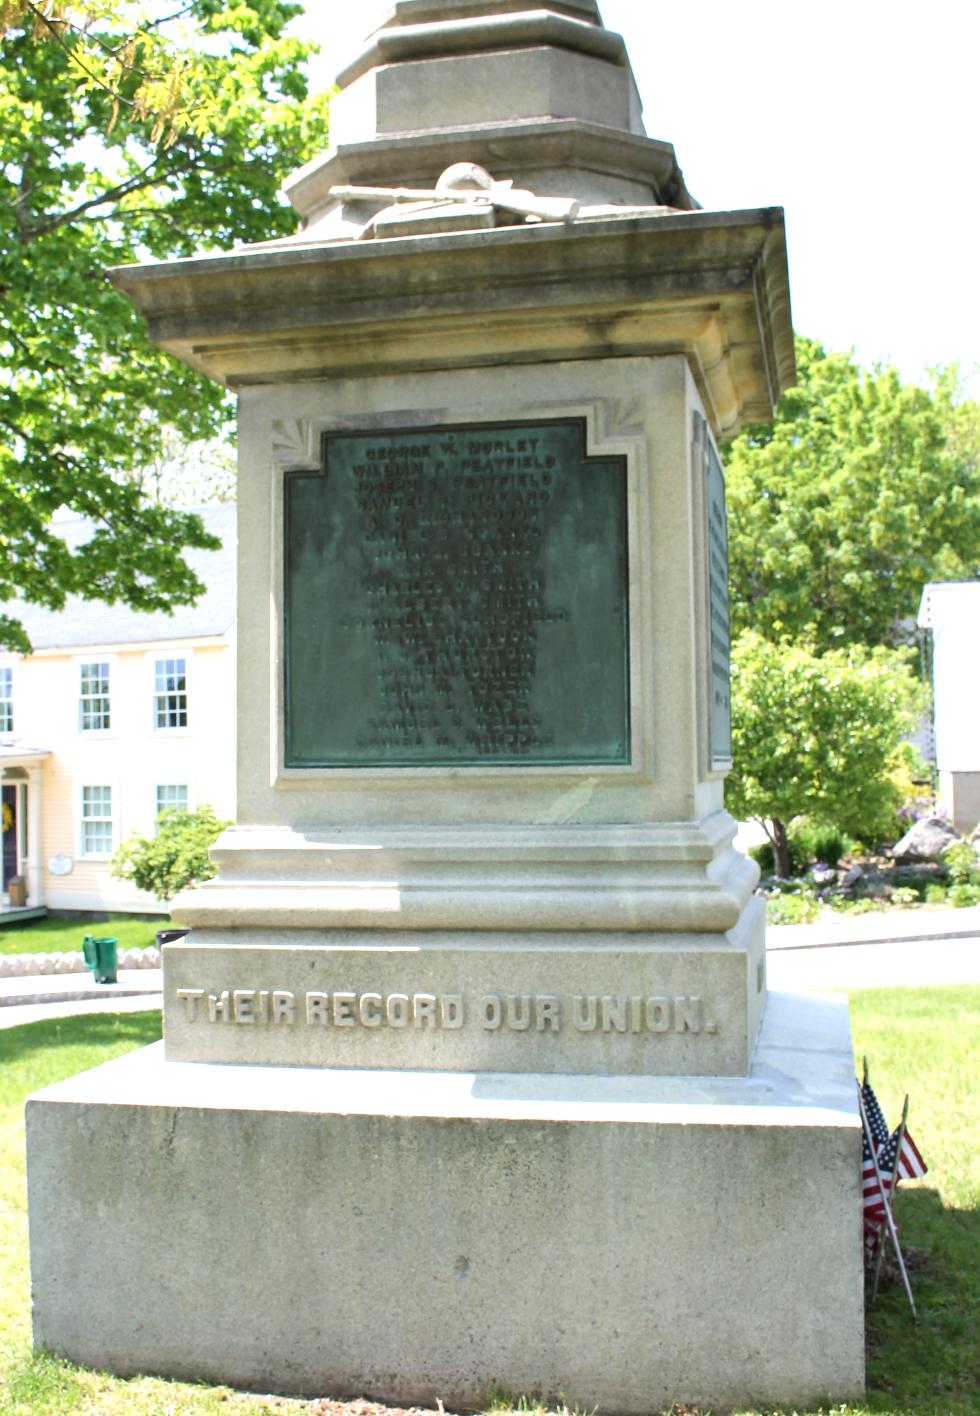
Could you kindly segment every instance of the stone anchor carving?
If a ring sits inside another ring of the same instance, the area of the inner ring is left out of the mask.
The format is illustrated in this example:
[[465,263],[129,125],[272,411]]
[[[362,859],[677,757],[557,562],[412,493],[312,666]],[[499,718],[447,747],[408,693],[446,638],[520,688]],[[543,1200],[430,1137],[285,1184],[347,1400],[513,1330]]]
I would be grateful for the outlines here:
[[459,204],[485,206],[523,216],[529,222],[574,221],[579,213],[581,203],[571,198],[540,197],[528,190],[515,189],[511,180],[496,181],[483,167],[473,163],[461,162],[452,165],[441,174],[434,189],[388,188],[382,187],[333,186],[330,195],[340,200],[370,202],[382,200],[394,205],[417,203],[426,205],[439,204]]

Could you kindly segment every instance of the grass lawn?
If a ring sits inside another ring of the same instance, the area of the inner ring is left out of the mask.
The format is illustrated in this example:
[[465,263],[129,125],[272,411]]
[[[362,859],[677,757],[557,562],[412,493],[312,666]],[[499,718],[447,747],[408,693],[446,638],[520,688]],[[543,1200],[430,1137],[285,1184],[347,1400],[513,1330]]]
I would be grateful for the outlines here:
[[[833,1407],[833,1416],[963,1416],[980,1411],[980,1172],[976,1158],[980,1116],[980,987],[868,990],[850,996],[856,1056],[868,1055],[873,1083],[890,1123],[896,1123],[905,1089],[911,1093],[910,1128],[931,1170],[922,1181],[902,1184],[896,1209],[921,1320],[914,1326],[897,1274],[888,1268],[879,1299],[868,1320],[868,1398],[865,1407]],[[69,1411],[88,1416],[180,1416],[184,1413],[303,1412],[337,1416],[385,1416],[387,1409],[365,1403],[307,1402],[271,1397],[248,1397],[224,1388],[202,1387],[147,1378],[121,1380],[31,1353],[22,1113],[24,1097],[31,1091],[159,1037],[159,1014],[80,1016],[0,1031],[0,1411],[6,1416],[38,1416]]]
[[152,919],[144,919],[124,914],[110,916],[104,920],[43,918],[18,926],[0,926],[0,954],[72,952],[81,951],[83,938],[87,934],[104,937],[113,936],[119,940],[119,950],[155,945],[156,930],[171,926],[169,917],[161,915]]

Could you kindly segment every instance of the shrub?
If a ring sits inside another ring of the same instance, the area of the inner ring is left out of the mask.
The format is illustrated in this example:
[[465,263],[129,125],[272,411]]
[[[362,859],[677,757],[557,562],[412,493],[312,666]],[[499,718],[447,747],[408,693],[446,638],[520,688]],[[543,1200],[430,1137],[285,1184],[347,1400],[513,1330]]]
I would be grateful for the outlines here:
[[834,911],[851,914],[863,914],[880,908],[883,902],[879,900],[867,897],[853,898],[843,895],[831,895],[827,902]]
[[[758,863],[763,876],[776,876],[775,852],[771,843],[765,842],[749,848],[749,855]],[[800,875],[806,863],[795,852],[791,841],[789,846],[790,868],[790,877]]]
[[[806,817],[799,817],[787,830],[790,867],[790,878],[801,875],[812,861],[834,868],[843,856],[852,853],[856,847],[855,841],[845,833],[833,827]],[[763,876],[776,875],[775,851],[769,841],[749,848],[749,854],[759,865]]]
[[950,880],[954,886],[966,885],[971,886],[980,885],[980,867],[974,847],[966,841],[960,841],[949,847],[942,856]]
[[926,904],[942,904],[946,902],[947,898],[947,892],[946,887],[942,884],[937,882],[933,882],[926,885],[924,896]]
[[853,852],[855,845],[853,838],[833,826],[808,817],[800,817],[788,829],[791,855],[804,864],[814,861],[835,868],[843,856]]
[[919,902],[920,896],[918,891],[912,887],[908,886],[900,886],[892,890],[890,897],[890,903],[899,906],[907,906],[915,904]]
[[112,875],[131,881],[140,889],[167,903],[180,891],[213,877],[217,872],[209,857],[210,847],[230,822],[218,818],[209,806],[202,806],[192,813],[173,808],[161,812],[157,819],[157,834],[151,837],[132,836],[120,846],[112,861]]
[[809,892],[801,891],[792,893],[775,893],[767,899],[767,922],[774,925],[809,923],[816,919],[819,912],[818,900]]
[[861,914],[870,912],[880,907],[880,902],[874,899],[865,897],[845,901],[843,908],[847,913]]
[[980,885],[968,883],[954,884],[949,892],[948,897],[949,902],[956,908],[962,908],[980,905]]
[[766,842],[755,846],[751,846],[748,851],[749,856],[759,865],[761,874],[765,876],[771,876],[775,874],[775,857],[772,845]]

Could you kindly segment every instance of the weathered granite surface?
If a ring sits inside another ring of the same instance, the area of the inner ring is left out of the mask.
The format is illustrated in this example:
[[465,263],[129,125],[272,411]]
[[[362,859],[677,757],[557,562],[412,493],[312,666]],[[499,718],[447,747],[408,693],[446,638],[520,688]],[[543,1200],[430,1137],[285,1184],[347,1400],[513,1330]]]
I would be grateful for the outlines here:
[[102,1370],[210,1380],[252,1389],[482,1409],[494,1389],[573,1408],[645,1414],[679,1401],[717,1410],[738,1406],[806,1409],[861,1397],[864,1364],[859,1133],[845,1002],[837,998],[772,995],[757,1059],[748,1078],[586,1078],[215,1066],[164,1062],[158,1045],[47,1089],[29,1100],[27,1125],[35,1339],[49,1351]]

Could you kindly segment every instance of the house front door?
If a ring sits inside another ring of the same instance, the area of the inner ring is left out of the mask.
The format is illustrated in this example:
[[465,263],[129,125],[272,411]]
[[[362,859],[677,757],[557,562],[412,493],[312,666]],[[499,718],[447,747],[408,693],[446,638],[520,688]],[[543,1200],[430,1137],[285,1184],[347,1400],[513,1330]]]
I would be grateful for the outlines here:
[[3,785],[2,790],[2,888],[6,891],[12,878],[18,874],[17,823],[17,787],[12,785]]

